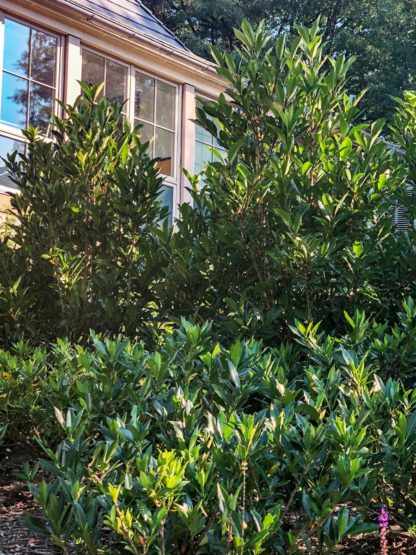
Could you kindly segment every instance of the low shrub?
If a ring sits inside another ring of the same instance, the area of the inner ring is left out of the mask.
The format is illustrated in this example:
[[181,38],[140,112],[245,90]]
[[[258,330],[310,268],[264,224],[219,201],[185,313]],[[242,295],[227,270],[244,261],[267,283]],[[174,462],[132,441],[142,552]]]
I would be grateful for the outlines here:
[[[74,544],[87,553],[119,553],[122,549],[135,553],[295,553],[302,547],[317,553],[329,553],[349,535],[375,529],[380,506],[387,506],[392,519],[407,529],[416,523],[413,474],[416,461],[416,394],[399,380],[384,376],[385,360],[392,360],[400,327],[381,333],[381,326],[359,313],[347,318],[350,331],[338,339],[319,332],[318,326],[297,324],[298,343],[265,350],[259,341],[236,342],[228,349],[213,340],[210,325],[196,326],[184,320],[178,330],[160,336],[158,349],[150,352],[140,343],[92,336],[90,345],[80,346],[61,340],[47,350],[34,349],[21,342],[9,352],[1,351],[0,426],[12,423],[13,430],[4,437],[7,443],[33,433],[45,453],[39,467],[23,469],[41,509],[41,516],[26,516],[26,522],[34,531],[51,537],[65,552]],[[407,322],[416,316],[416,310],[409,299],[400,318]],[[410,346],[414,340],[414,327],[402,327]],[[401,361],[414,370],[412,357]]]

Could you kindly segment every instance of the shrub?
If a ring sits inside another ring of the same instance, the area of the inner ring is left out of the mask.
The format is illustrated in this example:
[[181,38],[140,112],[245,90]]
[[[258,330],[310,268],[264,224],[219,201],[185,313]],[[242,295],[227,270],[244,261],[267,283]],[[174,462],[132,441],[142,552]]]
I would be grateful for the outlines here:
[[[212,319],[224,340],[241,334],[265,339],[269,344],[278,343],[295,320],[321,321],[327,331],[343,329],[343,310],[363,309],[385,318],[393,317],[400,303],[415,287],[413,239],[397,233],[392,226],[392,209],[405,192],[404,182],[409,178],[409,156],[402,160],[383,140],[384,122],[363,123],[359,107],[360,98],[348,97],[348,70],[354,60],[339,55],[336,59],[327,57],[317,23],[309,30],[299,27],[297,36],[290,42],[266,32],[262,25],[254,31],[246,22],[237,33],[238,47],[233,55],[212,50],[220,74],[229,86],[217,101],[204,101],[198,112],[198,124],[211,133],[223,150],[216,150],[216,160],[207,166],[200,179],[192,178],[194,207],[182,206],[177,233],[170,237],[167,248],[171,251],[161,298],[167,314]],[[402,103],[406,118],[397,117],[395,133],[404,137],[407,127],[414,125],[415,117],[407,97]]]
[[[178,330],[161,336],[158,350],[149,353],[143,345],[121,338],[112,341],[94,335],[89,346],[78,346],[62,340],[47,350],[33,349],[20,342],[11,353],[1,352],[3,375],[0,392],[0,425],[17,422],[30,437],[32,424],[44,452],[42,480],[36,482],[36,468],[24,470],[43,515],[27,517],[26,522],[36,531],[49,536],[64,549],[74,543],[88,553],[119,551],[122,545],[132,553],[294,553],[302,546],[311,552],[330,552],[348,535],[375,529],[379,506],[387,506],[393,519],[407,528],[415,524],[413,470],[416,459],[414,434],[416,394],[394,379],[383,376],[384,359],[366,330],[372,330],[384,345],[378,324],[359,313],[347,318],[351,330],[343,337],[329,337],[312,325],[297,327],[298,346],[284,344],[274,349],[264,349],[259,341],[236,342],[228,349],[215,342],[209,325],[197,326],[184,320]],[[16,436],[16,428],[4,438],[9,444]],[[415,329],[408,327],[408,342],[414,341]],[[387,339],[398,330],[385,330]],[[414,311],[411,300],[405,309]],[[408,360],[409,371],[415,366]]]
[[159,205],[158,196],[163,184],[154,163],[147,154],[147,145],[140,142],[139,129],[132,130],[124,120],[123,107],[99,98],[100,88],[84,88],[84,94],[77,99],[74,106],[63,106],[64,118],[55,118],[53,136],[55,142],[47,142],[38,137],[34,128],[25,132],[28,142],[28,156],[9,155],[7,166],[21,193],[12,197],[13,218],[0,245],[0,295],[1,339],[5,342],[22,337],[33,338],[37,341],[61,335],[78,338],[86,335],[90,328],[115,333],[121,330],[131,334],[150,318],[156,303],[154,286],[161,261],[155,229],[167,215],[167,210]]
[[123,121],[122,106],[98,99],[99,89],[86,89],[74,106],[64,106],[65,119],[55,119],[54,144],[39,139],[33,130],[28,130],[28,156],[11,155],[7,165],[22,194],[13,198],[16,223],[9,225],[0,245],[0,339],[5,343],[27,336],[38,342],[59,336],[86,337],[90,328],[103,333],[133,335],[158,319],[162,326],[184,316],[195,321],[213,320],[213,331],[226,344],[238,337],[259,337],[271,345],[278,344],[296,320],[321,321],[324,330],[344,333],[343,311],[363,310],[392,323],[401,301],[414,292],[416,260],[413,245],[416,236],[412,226],[406,235],[395,233],[391,216],[394,207],[404,202],[411,220],[415,215],[405,191],[414,180],[414,140],[416,115],[414,93],[407,92],[399,105],[391,132],[404,153],[399,155],[383,140],[384,122],[363,123],[359,108],[360,97],[348,97],[348,70],[353,60],[327,58],[317,22],[310,30],[301,27],[291,42],[267,33],[262,24],[255,31],[246,23],[236,33],[240,45],[233,55],[213,50],[219,73],[229,85],[217,101],[202,101],[197,123],[212,134],[222,148],[200,176],[189,177],[193,187],[193,206],[183,205],[175,229],[158,226],[168,213],[157,204],[162,181],[137,133]]

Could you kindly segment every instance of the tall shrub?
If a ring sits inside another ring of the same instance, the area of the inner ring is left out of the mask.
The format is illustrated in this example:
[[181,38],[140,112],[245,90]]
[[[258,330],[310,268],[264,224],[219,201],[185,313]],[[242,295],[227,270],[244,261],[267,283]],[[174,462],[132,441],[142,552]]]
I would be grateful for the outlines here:
[[274,341],[287,331],[287,323],[296,320],[324,320],[328,330],[344,325],[340,317],[345,309],[360,307],[385,315],[397,307],[397,284],[406,281],[405,276],[397,274],[397,238],[392,227],[391,208],[404,183],[404,171],[399,160],[382,140],[384,122],[360,123],[359,99],[348,96],[348,71],[353,61],[341,55],[336,58],[327,57],[317,23],[309,30],[299,26],[297,36],[289,43],[266,32],[262,24],[256,31],[246,22],[236,33],[239,43],[234,55],[212,49],[219,73],[229,85],[217,101],[204,102],[198,113],[198,124],[210,132],[226,152],[216,151],[216,161],[208,165],[201,181],[192,177],[194,206],[183,206],[177,234],[169,238],[170,262],[163,296],[166,312],[192,314],[215,319],[223,335],[252,334]]
[[38,137],[35,129],[27,130],[28,152],[26,156],[10,155],[7,166],[20,192],[12,198],[12,218],[0,247],[0,329],[3,340],[24,336],[43,338],[60,335],[75,337],[83,336],[91,328],[115,333],[121,330],[131,334],[149,318],[155,308],[154,285],[158,267],[161,263],[156,243],[155,229],[166,216],[166,209],[160,207],[158,199],[162,184],[153,160],[149,158],[146,145],[141,142],[138,129],[133,130],[124,120],[122,106],[99,98],[100,88],[85,88],[73,106],[63,106],[64,117],[55,119],[52,143]]

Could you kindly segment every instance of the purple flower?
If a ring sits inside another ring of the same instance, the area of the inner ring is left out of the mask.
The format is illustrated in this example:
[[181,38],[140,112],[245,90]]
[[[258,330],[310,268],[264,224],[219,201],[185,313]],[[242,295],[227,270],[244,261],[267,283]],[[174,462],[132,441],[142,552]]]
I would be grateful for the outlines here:
[[388,527],[389,519],[389,514],[387,510],[383,507],[384,508],[381,508],[378,518],[378,520],[380,528],[385,529],[389,528]]

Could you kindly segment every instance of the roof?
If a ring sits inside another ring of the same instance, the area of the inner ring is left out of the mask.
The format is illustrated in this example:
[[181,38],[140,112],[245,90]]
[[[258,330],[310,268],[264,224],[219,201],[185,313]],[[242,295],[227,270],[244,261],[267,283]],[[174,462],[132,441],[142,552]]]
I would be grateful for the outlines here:
[[87,9],[105,17],[115,23],[128,27],[134,31],[138,31],[149,35],[158,40],[185,51],[189,51],[183,43],[139,0],[65,0],[66,4]]

